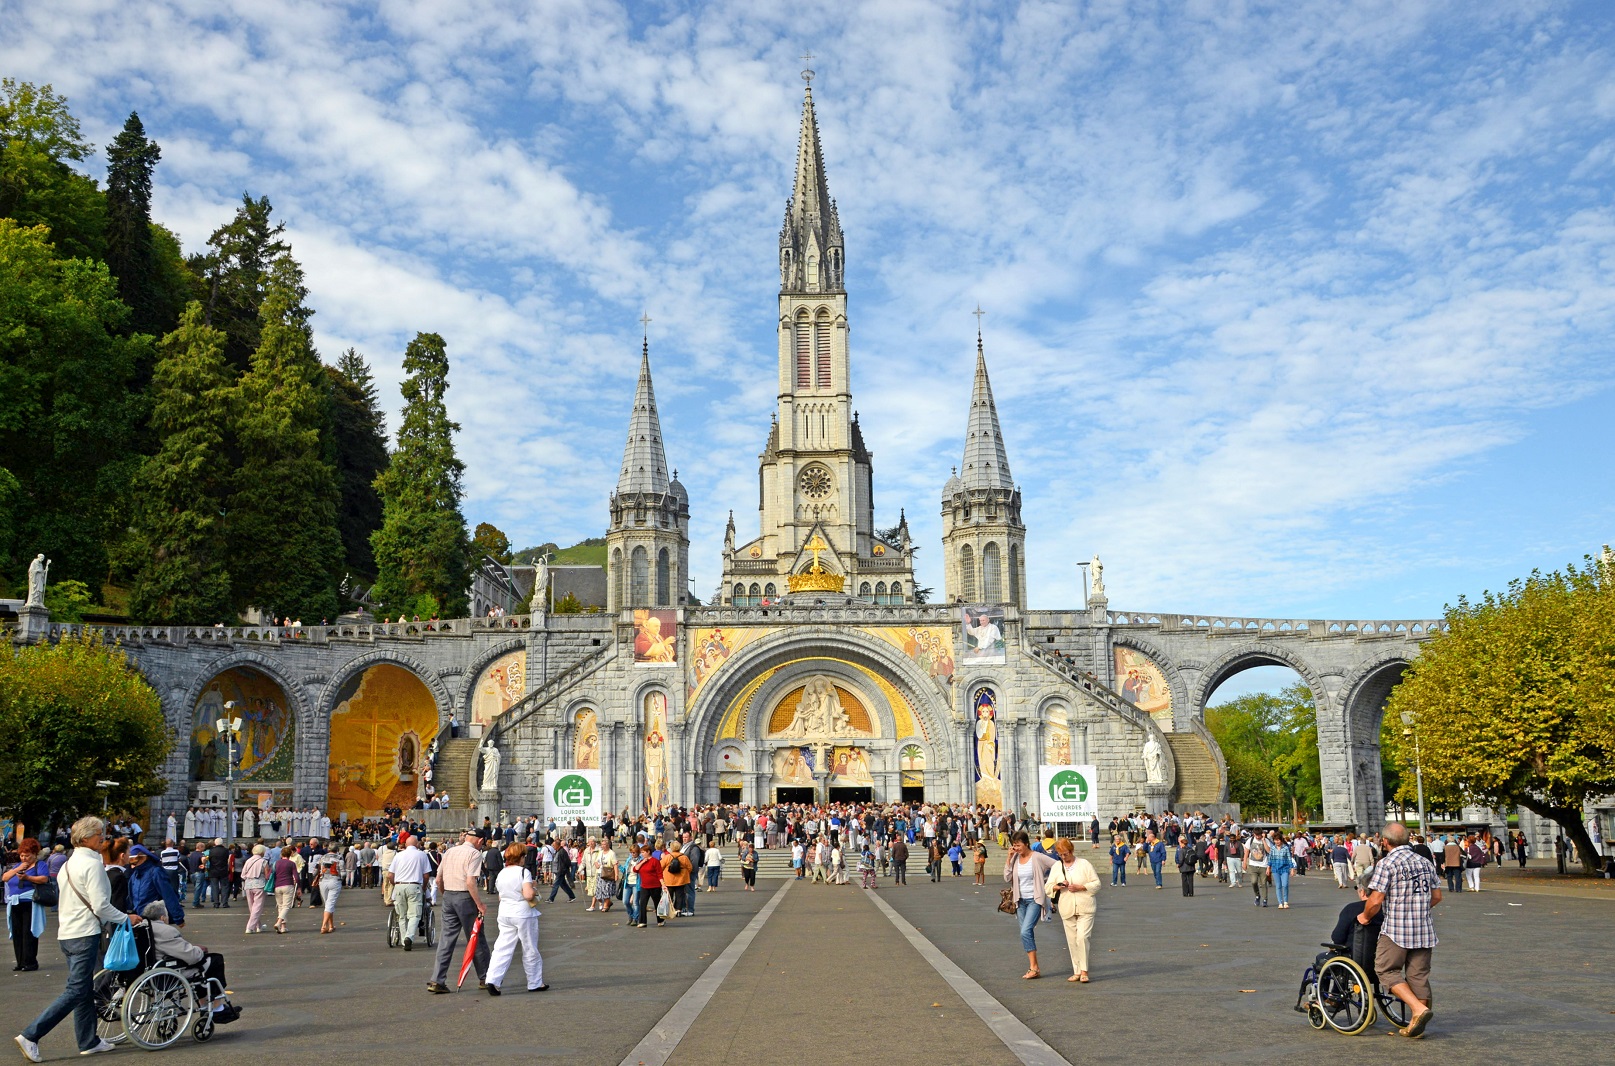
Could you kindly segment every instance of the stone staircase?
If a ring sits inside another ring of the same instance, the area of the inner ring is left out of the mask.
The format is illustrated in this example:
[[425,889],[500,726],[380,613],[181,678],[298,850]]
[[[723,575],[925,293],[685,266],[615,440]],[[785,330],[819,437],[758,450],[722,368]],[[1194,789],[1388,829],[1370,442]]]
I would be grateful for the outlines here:
[[1195,733],[1166,733],[1166,738],[1171,748],[1176,768],[1175,805],[1179,808],[1219,803],[1221,791],[1221,776],[1217,763],[1205,741]]
[[469,737],[441,739],[434,767],[433,782],[439,792],[447,790],[454,810],[463,810],[473,807],[469,785],[473,765],[478,756],[479,745],[477,740]]

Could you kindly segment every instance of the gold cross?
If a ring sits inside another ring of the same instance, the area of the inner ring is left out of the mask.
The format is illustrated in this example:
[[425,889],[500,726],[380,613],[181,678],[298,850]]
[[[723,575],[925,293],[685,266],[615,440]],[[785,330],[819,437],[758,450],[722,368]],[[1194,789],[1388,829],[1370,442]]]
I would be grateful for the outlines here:
[[821,571],[819,559],[819,554],[829,547],[818,534],[815,534],[805,547],[813,553],[812,571],[816,573]]

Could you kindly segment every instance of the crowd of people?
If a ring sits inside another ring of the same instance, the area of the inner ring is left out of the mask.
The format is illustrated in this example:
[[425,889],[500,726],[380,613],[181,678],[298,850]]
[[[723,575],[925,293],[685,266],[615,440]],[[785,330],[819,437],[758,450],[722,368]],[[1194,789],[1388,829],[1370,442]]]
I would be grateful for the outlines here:
[[[80,819],[60,844],[26,840],[3,863],[8,923],[18,971],[35,971],[48,908],[61,908],[59,937],[71,965],[67,991],[18,1040],[24,1051],[82,1003],[81,941],[104,920],[145,920],[169,930],[159,940],[200,970],[222,973],[223,959],[184,942],[186,908],[245,906],[245,933],[287,932],[299,907],[319,912],[322,936],[337,932],[337,902],[347,891],[375,891],[395,913],[405,952],[421,942],[423,914],[441,904],[441,929],[428,990],[446,994],[455,948],[496,902],[493,924],[471,957],[481,989],[497,997],[519,951],[528,990],[547,991],[539,945],[539,905],[583,899],[585,912],[623,912],[631,929],[661,928],[696,916],[700,894],[718,891],[726,865],[738,870],[742,891],[753,891],[761,855],[779,851],[798,880],[828,886],[849,885],[854,868],[862,888],[907,887],[911,861],[934,883],[971,876],[973,886],[984,886],[991,845],[1005,850],[1001,909],[1016,915],[1029,980],[1042,976],[1035,943],[1038,923],[1059,920],[1072,959],[1071,982],[1091,982],[1089,947],[1103,879],[1087,857],[1107,848],[1111,888],[1126,887],[1129,868],[1161,890],[1167,863],[1177,866],[1184,896],[1192,896],[1198,878],[1251,889],[1254,906],[1288,909],[1291,877],[1328,870],[1339,889],[1356,889],[1341,921],[1362,913],[1397,915],[1390,884],[1423,878],[1424,869],[1395,854],[1405,848],[1452,892],[1480,890],[1480,871],[1506,854],[1525,861],[1524,838],[1443,833],[1428,841],[1407,835],[1293,832],[1191,812],[1134,813],[1102,824],[1095,818],[1062,837],[1023,806],[1020,813],[967,805],[837,803],[829,804],[721,805],[608,815],[597,827],[525,817],[467,828],[452,841],[435,840],[409,812],[391,809],[369,819],[333,822],[318,811],[272,811],[255,820],[256,842],[227,837],[220,813],[197,807],[170,829],[221,831],[210,839],[168,840],[155,853],[140,843],[143,831],[135,820]],[[1428,1021],[1428,936],[1399,919],[1402,953],[1385,961],[1421,1030]],[[85,892],[70,915],[53,887],[71,882]],[[98,1050],[92,1024],[79,1049]],[[220,1021],[234,1020],[240,1010],[229,1004]],[[263,914],[270,899],[276,907],[272,923]]]

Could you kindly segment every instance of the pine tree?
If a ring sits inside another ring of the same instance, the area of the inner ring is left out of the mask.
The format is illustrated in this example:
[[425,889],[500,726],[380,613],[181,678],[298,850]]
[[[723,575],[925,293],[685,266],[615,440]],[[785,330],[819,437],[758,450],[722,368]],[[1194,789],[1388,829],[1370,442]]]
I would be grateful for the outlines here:
[[132,331],[161,335],[171,329],[160,284],[150,216],[152,174],[161,154],[159,146],[147,138],[138,114],[132,111],[120,133],[108,147],[106,261],[118,282],[119,295],[131,312],[128,324]]
[[133,530],[121,553],[134,570],[129,609],[136,620],[156,624],[203,624],[234,619],[224,516],[229,495],[230,467],[228,448],[233,389],[224,356],[224,333],[203,324],[201,304],[193,302],[185,311],[178,329],[163,339],[152,385],[152,429],[158,440],[158,452],[145,461],[136,482],[137,508]]
[[336,468],[340,492],[338,520],[347,572],[370,581],[377,570],[370,537],[382,526],[383,509],[374,481],[388,465],[385,419],[371,372],[364,358],[351,347],[333,367],[327,367],[333,398],[332,426]]
[[452,436],[460,427],[449,419],[443,396],[448,387],[448,359],[442,337],[420,332],[407,347],[403,365],[407,376],[400,388],[406,402],[397,446],[388,468],[376,481],[385,508],[382,528],[371,538],[379,573],[371,596],[385,609],[413,610],[413,603],[432,597],[447,617],[465,615],[471,573],[470,546],[461,510],[463,464],[456,457]]
[[271,263],[264,286],[258,344],[239,389],[238,439],[242,457],[228,518],[235,606],[254,605],[278,615],[316,620],[335,617],[343,547],[336,527],[338,494],[335,472],[324,457],[321,433],[328,411],[327,379],[313,347],[301,271],[288,254]]
[[191,271],[206,280],[206,322],[226,333],[226,360],[239,371],[245,371],[259,345],[260,313],[266,294],[266,283],[273,263],[290,252],[289,245],[281,239],[284,223],[270,224],[272,209],[267,197],[245,196],[232,221],[214,231],[209,240],[209,252],[191,259]]

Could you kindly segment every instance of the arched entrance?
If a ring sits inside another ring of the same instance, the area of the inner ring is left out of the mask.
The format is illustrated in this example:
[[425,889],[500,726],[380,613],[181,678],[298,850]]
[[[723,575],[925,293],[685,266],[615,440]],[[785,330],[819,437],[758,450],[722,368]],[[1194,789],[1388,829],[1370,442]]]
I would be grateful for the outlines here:
[[856,629],[799,626],[750,640],[710,672],[687,711],[691,725],[687,737],[697,802],[716,802],[738,788],[745,802],[869,799],[882,802],[899,798],[903,790],[902,750],[919,742],[930,756],[915,773],[924,774],[925,799],[951,799],[959,784],[955,761],[933,754],[945,750],[948,688],[924,673],[891,642]]
[[328,805],[331,816],[355,819],[390,806],[409,809],[425,787],[418,777],[424,754],[438,735],[439,703],[427,685],[411,670],[394,662],[371,662],[350,674],[336,689],[329,727]]

